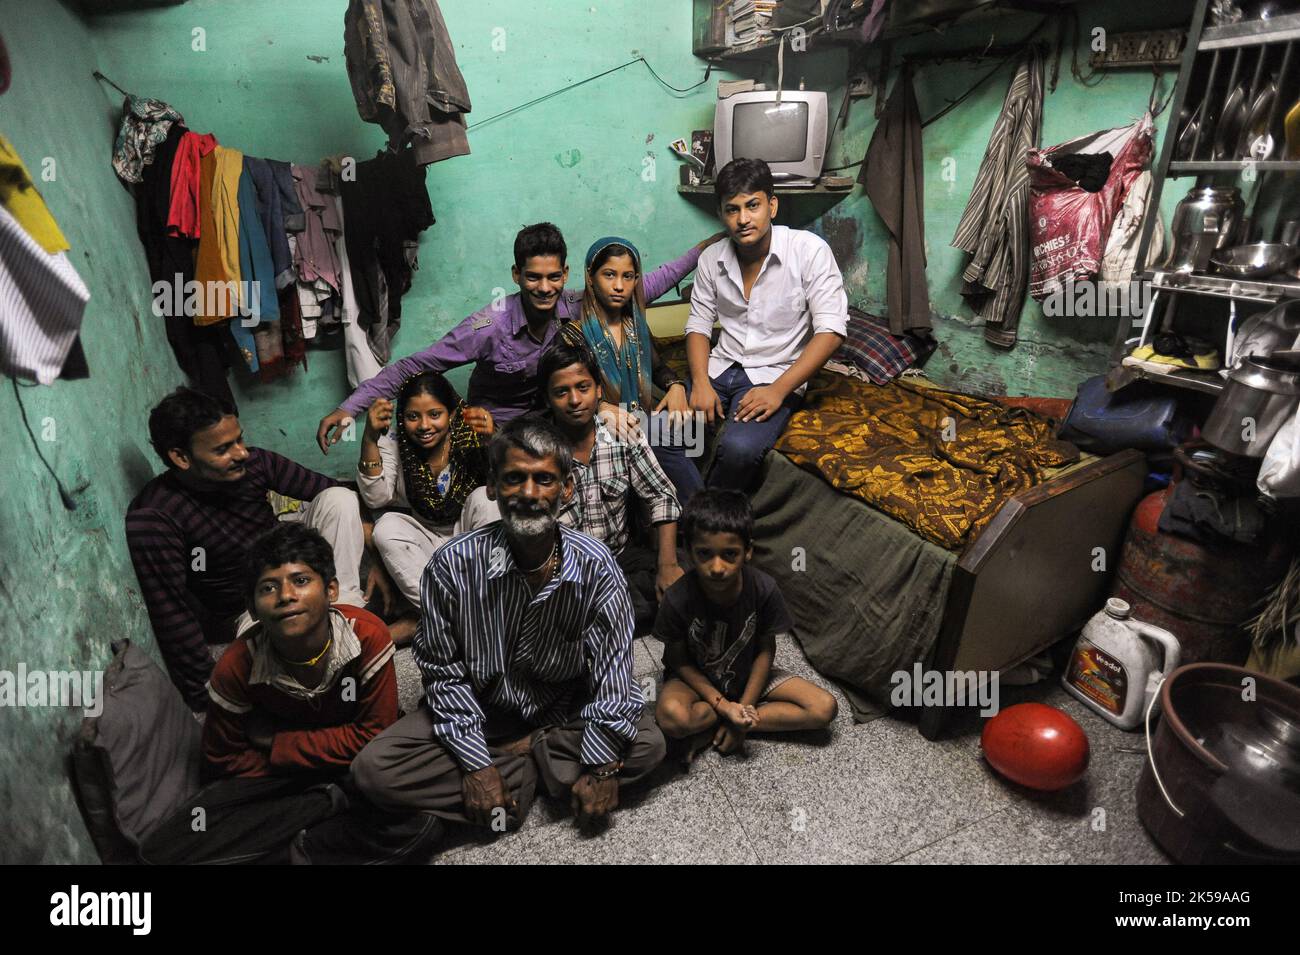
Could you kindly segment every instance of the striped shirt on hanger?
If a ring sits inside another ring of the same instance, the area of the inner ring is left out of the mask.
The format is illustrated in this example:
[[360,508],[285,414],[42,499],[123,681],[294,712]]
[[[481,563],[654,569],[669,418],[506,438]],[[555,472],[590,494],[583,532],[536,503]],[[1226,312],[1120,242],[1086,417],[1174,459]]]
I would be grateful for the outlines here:
[[1033,46],[1014,74],[951,245],[973,255],[963,273],[962,294],[970,300],[975,313],[985,321],[985,340],[1007,348],[1016,344],[1018,324],[1026,296],[1030,261],[1029,238],[1029,177],[1026,162],[1029,150],[1037,146],[1040,132],[1043,100],[1043,58]]
[[0,374],[31,378],[44,385],[50,384],[59,377],[80,330],[89,292],[64,251],[50,254],[25,231],[16,218],[0,205]]
[[617,761],[634,738],[645,700],[633,677],[633,613],[625,577],[606,546],[582,533],[560,526],[561,568],[558,577],[547,582],[535,597],[514,561],[503,525],[499,522],[453,539],[435,553],[421,580],[421,625],[413,643],[413,656],[421,671],[434,722],[433,733],[467,773],[492,766],[484,731],[488,711],[516,715],[537,728],[580,718],[587,723],[581,746],[581,763],[591,766]]

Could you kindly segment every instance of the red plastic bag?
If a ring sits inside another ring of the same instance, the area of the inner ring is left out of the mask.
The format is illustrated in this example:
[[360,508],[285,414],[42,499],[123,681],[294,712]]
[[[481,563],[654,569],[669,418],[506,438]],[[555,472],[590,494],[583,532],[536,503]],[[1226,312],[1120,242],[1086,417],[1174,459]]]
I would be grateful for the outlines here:
[[[1040,301],[1067,283],[1086,280],[1099,273],[1108,236],[1130,186],[1149,161],[1153,148],[1154,123],[1149,113],[1133,125],[1095,132],[1047,149],[1030,151],[1027,158],[1030,183],[1030,237],[1031,251],[1030,294]],[[1052,161],[1064,155],[1110,152],[1114,157],[1105,185],[1097,192],[1089,192],[1054,167]]]

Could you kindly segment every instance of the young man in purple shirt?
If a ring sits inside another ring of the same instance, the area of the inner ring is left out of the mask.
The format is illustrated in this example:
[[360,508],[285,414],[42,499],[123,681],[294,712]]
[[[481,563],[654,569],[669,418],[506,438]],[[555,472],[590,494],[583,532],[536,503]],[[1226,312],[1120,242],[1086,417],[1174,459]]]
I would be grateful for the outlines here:
[[[523,228],[515,238],[512,277],[521,290],[473,313],[429,348],[396,361],[359,387],[340,407],[320,420],[317,440],[323,452],[340,439],[345,421],[359,419],[377,398],[392,398],[406,379],[422,371],[441,372],[474,362],[468,390],[466,420],[471,423],[484,417],[497,426],[533,408],[539,388],[536,379],[538,358],[555,337],[561,324],[579,316],[583,291],[564,289],[568,277],[567,248],[559,229],[548,221]],[[644,277],[646,301],[658,299],[694,269],[701,251],[719,237],[714,235]]]

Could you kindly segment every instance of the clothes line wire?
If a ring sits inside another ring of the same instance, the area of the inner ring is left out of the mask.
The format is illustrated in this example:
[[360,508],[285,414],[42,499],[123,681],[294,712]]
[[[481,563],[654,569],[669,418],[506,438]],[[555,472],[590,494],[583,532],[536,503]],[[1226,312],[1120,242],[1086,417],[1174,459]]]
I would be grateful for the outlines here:
[[[1007,48],[994,48],[991,40],[979,53],[972,52],[921,54],[903,57],[905,62],[917,65],[924,63],[934,63],[949,59],[983,58],[991,54],[1002,56],[997,63],[956,99],[949,100],[946,106],[920,124],[922,128],[929,126],[949,113],[972,95],[1014,58],[1024,53],[1030,43],[1048,22],[1049,17],[1044,17],[1034,29],[1020,41]],[[861,166],[865,161],[865,157],[855,162],[840,166],[825,168],[824,172],[837,172]],[[877,95],[885,95],[882,89]]]
[[97,79],[107,83],[123,95],[128,97],[132,95],[125,90],[98,70],[92,71],[92,76]]
[[[653,67],[645,57],[638,56],[626,62],[510,108],[467,126],[467,130],[475,129],[586,84],[639,63],[643,64],[658,83],[679,94],[689,92],[707,83],[710,78],[713,64],[707,64],[705,74],[702,80],[687,87],[677,87],[665,80]],[[92,77],[107,83],[125,96],[132,95],[101,72],[97,70],[92,72]]]
[[700,82],[684,88],[674,86],[663,79],[643,56],[639,56],[626,62],[513,107],[470,125],[466,129],[472,130],[537,104],[595,80],[639,63],[644,64],[646,68],[659,83],[677,93],[689,92],[708,82],[713,64],[707,64],[704,78]]

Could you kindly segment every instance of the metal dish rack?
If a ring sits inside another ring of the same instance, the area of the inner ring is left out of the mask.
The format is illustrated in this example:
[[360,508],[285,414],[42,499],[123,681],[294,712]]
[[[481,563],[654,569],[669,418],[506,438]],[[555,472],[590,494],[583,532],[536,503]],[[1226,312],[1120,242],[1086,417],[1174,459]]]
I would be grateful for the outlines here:
[[[1172,103],[1172,121],[1153,172],[1153,193],[1148,209],[1158,209],[1166,180],[1195,176],[1198,185],[1228,185],[1233,178],[1253,183],[1259,178],[1300,171],[1300,158],[1284,158],[1287,146],[1281,133],[1281,119],[1300,98],[1300,13],[1218,26],[1207,23],[1209,0],[1198,0],[1189,30]],[[1137,323],[1120,322],[1112,355],[1111,388],[1118,388],[1138,377],[1215,395],[1225,386],[1226,372],[1199,372],[1171,367],[1165,374],[1137,365],[1128,357],[1134,348],[1148,343],[1161,329],[1171,328],[1180,300],[1187,295],[1228,299],[1223,357],[1226,366],[1230,358],[1242,304],[1275,303],[1300,296],[1300,283],[1281,275],[1251,280],[1211,273],[1182,273],[1163,269],[1160,264],[1148,262],[1156,216],[1148,213],[1143,222],[1134,277],[1149,284],[1138,339],[1129,337]],[[1246,111],[1273,81],[1278,89],[1267,109],[1266,130],[1274,137],[1270,158],[1248,158],[1239,148],[1250,130],[1235,131],[1226,151],[1221,148],[1219,123],[1234,119],[1223,115],[1224,105],[1237,89]],[[1252,218],[1259,196],[1267,194],[1260,182],[1248,206],[1247,217]],[[1189,133],[1190,147],[1183,135],[1194,118],[1199,128]]]

